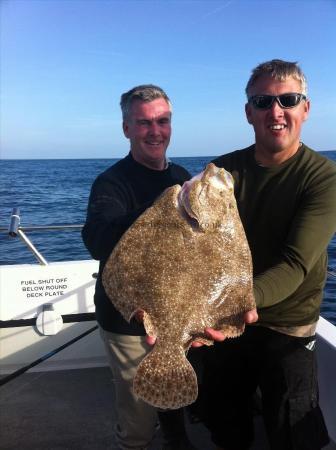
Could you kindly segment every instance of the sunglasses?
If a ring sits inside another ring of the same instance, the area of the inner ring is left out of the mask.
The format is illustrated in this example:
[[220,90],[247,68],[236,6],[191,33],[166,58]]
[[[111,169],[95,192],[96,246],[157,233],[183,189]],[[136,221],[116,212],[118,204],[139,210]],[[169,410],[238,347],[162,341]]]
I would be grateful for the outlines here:
[[298,93],[286,93],[278,96],[266,95],[255,95],[248,98],[248,103],[252,103],[253,106],[257,109],[270,109],[276,99],[281,108],[287,109],[292,108],[298,105],[302,100],[306,100],[306,96],[302,94]]

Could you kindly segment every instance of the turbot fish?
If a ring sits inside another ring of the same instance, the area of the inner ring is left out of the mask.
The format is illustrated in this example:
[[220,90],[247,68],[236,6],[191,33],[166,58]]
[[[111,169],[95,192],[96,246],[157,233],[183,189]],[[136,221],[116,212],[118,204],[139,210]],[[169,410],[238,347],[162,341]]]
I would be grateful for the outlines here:
[[213,344],[204,333],[206,326],[222,331],[227,338],[239,336],[244,330],[244,312],[255,308],[252,284],[252,265],[250,252],[235,200],[233,179],[230,173],[210,163],[202,173],[181,186],[177,185],[168,188],[134,223],[122,237],[110,256],[103,271],[103,284],[109,298],[126,320],[130,321],[138,311],[143,311],[144,326],[148,335],[157,337],[154,347],[140,363],[133,381],[133,389],[136,395],[151,405],[165,409],[175,409],[193,403],[198,395],[196,375],[185,354],[193,341],[197,340],[209,345]]

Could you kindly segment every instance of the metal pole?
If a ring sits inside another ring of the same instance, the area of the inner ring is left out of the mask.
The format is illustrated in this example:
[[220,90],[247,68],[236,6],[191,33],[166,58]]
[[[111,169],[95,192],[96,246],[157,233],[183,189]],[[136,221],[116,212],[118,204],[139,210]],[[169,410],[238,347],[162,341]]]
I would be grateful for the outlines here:
[[[18,228],[25,232],[28,231],[56,231],[63,230],[65,231],[80,230],[82,229],[84,225],[80,224],[76,225],[52,225],[36,226],[32,226],[16,227],[16,229]],[[8,232],[10,235],[15,237],[16,235],[15,233],[11,232],[9,228],[5,227],[0,227],[0,232]]]
[[8,231],[9,235],[13,237],[16,237],[20,222],[20,212],[19,208],[13,208],[12,213],[10,220],[10,223]]
[[41,265],[48,265],[48,263],[35,247],[33,244],[25,234],[19,227],[20,223],[20,212],[19,208],[13,208],[9,227],[8,232],[11,237],[14,237],[19,236],[21,239],[28,247],[33,253]]
[[8,232],[9,236],[14,237],[19,236],[23,242],[27,245],[37,259],[41,265],[48,265],[48,262],[46,260],[39,252],[27,236],[26,237],[25,231],[67,230],[79,230],[83,228],[83,224],[71,225],[54,225],[36,226],[20,227],[20,209],[15,206],[12,211],[9,228],[0,227],[0,232]]
[[29,239],[21,229],[17,229],[17,234],[21,239],[28,247],[30,249],[41,265],[48,265],[48,263],[45,259],[40,253]]

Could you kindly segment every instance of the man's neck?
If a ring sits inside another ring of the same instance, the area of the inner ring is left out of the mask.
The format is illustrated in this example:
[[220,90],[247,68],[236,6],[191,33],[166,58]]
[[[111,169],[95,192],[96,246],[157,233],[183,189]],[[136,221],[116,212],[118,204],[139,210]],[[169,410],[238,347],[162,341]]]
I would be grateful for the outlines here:
[[131,151],[132,156],[135,161],[140,164],[152,170],[162,171],[163,170],[167,168],[168,164],[166,158],[158,160],[148,160],[140,159],[134,156],[133,152]]
[[255,159],[258,165],[265,167],[277,166],[283,163],[289,159],[297,153],[302,144],[300,141],[298,144],[291,149],[287,150],[283,150],[278,152],[271,152],[268,150],[262,148],[256,144],[255,147]]

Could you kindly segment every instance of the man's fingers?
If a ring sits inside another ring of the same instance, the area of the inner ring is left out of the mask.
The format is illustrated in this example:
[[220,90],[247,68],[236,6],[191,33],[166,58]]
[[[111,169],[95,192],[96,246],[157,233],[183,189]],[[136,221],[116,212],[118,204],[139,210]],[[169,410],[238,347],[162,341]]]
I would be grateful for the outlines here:
[[247,311],[244,316],[244,320],[247,324],[256,322],[258,320],[258,316],[257,311],[256,309],[252,309],[254,310]]
[[191,345],[191,347],[196,348],[198,348],[204,346],[204,344],[200,342],[196,341],[193,341]]
[[[221,331],[214,330],[214,329],[209,327],[204,330],[206,336],[210,338],[211,340],[215,341],[220,342],[224,341],[226,337],[225,336]],[[257,309],[252,309],[254,310],[247,311],[244,316],[244,320],[247,324],[256,322],[258,319]],[[146,339],[147,344],[152,345],[154,345],[156,341],[156,337],[154,336],[148,336],[147,334]],[[203,343],[196,340],[192,342],[191,347],[198,348],[203,346],[204,344]]]
[[155,344],[156,340],[156,336],[152,336],[146,335],[146,343],[149,345],[153,346]]
[[225,336],[222,332],[215,330],[212,328],[205,328],[205,334],[210,338],[215,341],[221,342],[224,341],[225,337]]

